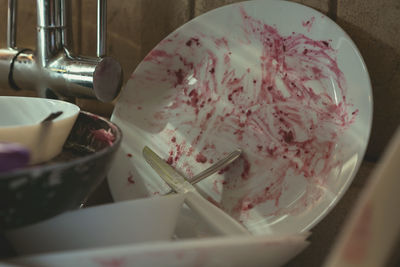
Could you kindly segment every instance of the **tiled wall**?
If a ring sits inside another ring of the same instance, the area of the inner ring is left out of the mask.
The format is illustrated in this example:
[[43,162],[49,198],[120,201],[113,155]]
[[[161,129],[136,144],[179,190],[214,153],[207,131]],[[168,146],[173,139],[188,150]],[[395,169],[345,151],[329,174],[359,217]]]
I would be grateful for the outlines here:
[[[326,14],[336,21],[351,37],[359,48],[366,62],[372,80],[374,97],[374,124],[370,143],[367,153],[367,158],[374,160],[380,155],[387,141],[400,121],[400,0],[297,0],[295,1],[314,8]],[[108,2],[108,54],[120,61],[125,71],[125,81],[147,52],[172,31],[192,18],[210,10],[221,6],[240,1],[232,0],[116,0]],[[78,52],[83,55],[95,55],[95,30],[96,16],[95,12],[96,0],[71,0],[73,8],[72,17],[74,36],[74,51]],[[23,47],[35,47],[35,39],[36,9],[34,0],[20,1],[18,25],[18,46]],[[6,0],[0,0],[0,47],[5,45]]]

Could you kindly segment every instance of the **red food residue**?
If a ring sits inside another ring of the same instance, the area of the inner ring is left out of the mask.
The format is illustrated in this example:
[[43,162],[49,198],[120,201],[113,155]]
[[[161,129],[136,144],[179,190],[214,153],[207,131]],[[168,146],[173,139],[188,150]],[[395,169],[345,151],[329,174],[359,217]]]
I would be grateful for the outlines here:
[[115,137],[110,128],[106,131],[105,129],[98,129],[96,130],[91,130],[91,133],[95,141],[96,140],[105,143],[110,146],[112,145],[114,140],[115,140]]
[[135,182],[133,178],[133,175],[130,171],[129,174],[127,178],[128,183],[131,184],[135,184]]
[[[332,157],[337,151],[337,144],[340,136],[355,120],[358,110],[347,111],[352,106],[346,98],[346,80],[337,63],[336,56],[337,51],[329,44],[330,40],[314,40],[300,33],[292,33],[284,37],[276,28],[250,16],[241,8],[243,37],[214,36],[193,32],[193,37],[175,34],[168,43],[163,43],[147,57],[148,77],[157,77],[168,89],[167,101],[152,115],[162,126],[167,121],[173,123],[173,129],[162,131],[171,148],[167,162],[178,168],[186,169],[219,157],[224,152],[229,154],[234,146],[242,148],[246,152],[244,157],[229,169],[220,170],[219,174],[229,178],[229,182],[221,182],[222,192],[240,191],[241,195],[235,199],[235,204],[225,207],[223,202],[218,204],[227,211],[240,213],[250,211],[259,205],[272,203],[276,209],[264,216],[280,213],[294,213],[309,207],[318,201],[323,194],[321,189],[330,175],[331,170],[341,163],[340,157]],[[288,177],[319,186],[305,186],[306,191],[292,207],[281,206],[281,198],[287,190]],[[234,63],[235,56],[245,54],[252,57],[249,63],[244,59],[241,64]],[[315,20],[313,16],[302,24],[309,32]],[[176,144],[175,135],[184,133],[186,143]],[[195,153],[206,144],[214,144],[214,148]],[[335,95],[332,94],[332,82],[335,86]],[[209,184],[209,190],[213,189],[214,184]],[[239,42],[240,46],[230,45]],[[171,50],[170,42],[175,44]],[[251,50],[253,55],[246,54]],[[253,182],[260,186],[252,186]],[[144,83],[149,81],[144,77]]]
[[203,154],[199,153],[198,155],[197,153],[196,160],[196,161],[200,163],[204,163],[207,162],[207,159]]
[[309,32],[310,32],[311,29],[315,20],[315,17],[314,16],[309,19],[310,20],[304,21],[302,22],[302,26],[306,28],[308,33]]

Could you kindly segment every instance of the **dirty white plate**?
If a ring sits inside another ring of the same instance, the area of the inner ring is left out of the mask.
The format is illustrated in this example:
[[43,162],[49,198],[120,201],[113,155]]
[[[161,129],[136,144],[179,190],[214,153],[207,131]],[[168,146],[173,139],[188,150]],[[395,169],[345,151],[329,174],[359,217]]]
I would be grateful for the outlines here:
[[189,22],[172,33],[150,52],[131,76],[118,101],[111,120],[123,128],[124,138],[120,151],[108,177],[112,194],[115,201],[157,195],[169,189],[143,159],[141,152],[144,146],[148,145],[189,178],[237,147],[243,148],[244,156],[227,169],[201,182],[198,187],[206,197],[241,222],[253,233],[286,233],[306,231],[324,217],[345,192],[357,172],[366,149],[371,127],[372,109],[372,97],[369,76],[359,51],[346,33],[326,16],[310,8],[288,1],[251,1],[226,6],[207,13]]
[[22,228],[10,230],[4,233],[6,237],[10,242],[18,255],[24,255],[51,252],[99,248],[119,245],[170,240],[175,230],[177,218],[185,196],[179,194],[162,197],[125,201],[81,209],[64,213],[53,218],[31,225]]
[[300,234],[293,236],[268,236],[264,235],[255,237],[249,235],[243,236],[196,239],[172,242],[161,241],[96,249],[89,249],[77,251],[50,253],[30,256],[12,259],[6,262],[23,266],[59,267],[82,266],[88,267],[109,266],[139,266],[143,267],[164,266],[178,267],[183,266],[229,266],[233,267],[252,266],[267,266],[271,267],[282,266],[286,261],[300,252],[307,246],[308,242],[304,241],[305,236]]

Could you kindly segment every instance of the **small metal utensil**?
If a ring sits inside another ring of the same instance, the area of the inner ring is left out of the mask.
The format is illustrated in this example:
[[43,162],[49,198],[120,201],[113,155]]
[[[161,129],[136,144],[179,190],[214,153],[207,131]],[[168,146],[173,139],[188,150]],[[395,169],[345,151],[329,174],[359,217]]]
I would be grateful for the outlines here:
[[[227,155],[227,156],[220,160],[215,163],[208,168],[194,176],[190,179],[187,179],[189,183],[193,185],[199,182],[213,174],[223,169],[233,162],[241,155],[242,151],[241,149],[237,149],[232,152]],[[170,194],[175,192],[171,189],[170,191],[165,194],[165,195]]]
[[230,235],[249,234],[249,232],[239,223],[223,211],[211,203],[199,194],[195,188],[187,181],[185,177],[178,172],[161,158],[156,153],[146,146],[143,150],[143,155],[145,159],[149,164],[172,189],[179,193],[184,193],[186,197],[185,202],[189,207],[199,215],[217,232],[224,235]]
[[205,170],[194,176],[193,178],[189,179],[189,181],[192,185],[197,183],[199,182],[205,178],[215,173],[224,168],[230,164],[234,161],[241,155],[242,151],[241,149],[236,149],[236,150],[227,155],[226,157],[219,161],[214,164]]

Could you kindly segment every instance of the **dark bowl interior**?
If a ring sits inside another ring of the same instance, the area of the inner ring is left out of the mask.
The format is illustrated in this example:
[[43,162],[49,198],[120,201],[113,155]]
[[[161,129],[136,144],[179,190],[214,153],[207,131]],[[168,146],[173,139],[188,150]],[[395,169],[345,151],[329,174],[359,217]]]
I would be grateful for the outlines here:
[[104,179],[112,163],[115,153],[121,142],[122,136],[121,130],[114,124],[101,117],[85,112],[80,112],[76,122],[63,148],[62,153],[52,160],[43,164],[33,166],[0,174],[0,229],[5,230],[17,228],[38,222],[72,209],[78,208]]

